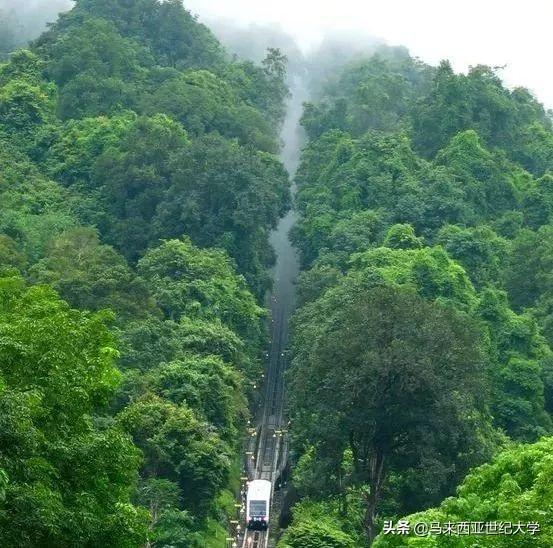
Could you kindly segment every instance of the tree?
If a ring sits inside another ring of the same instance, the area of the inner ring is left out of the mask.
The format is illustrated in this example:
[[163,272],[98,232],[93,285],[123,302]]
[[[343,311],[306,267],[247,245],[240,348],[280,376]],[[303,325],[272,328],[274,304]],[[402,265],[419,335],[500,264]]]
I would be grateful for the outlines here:
[[408,289],[383,287],[364,289],[358,286],[351,294],[348,290],[334,292],[333,298],[327,295],[302,312],[297,319],[296,353],[290,377],[292,406],[296,433],[309,443],[314,443],[327,455],[334,455],[341,461],[341,453],[346,447],[352,450],[356,482],[368,485],[364,525],[369,541],[376,535],[376,521],[386,483],[391,474],[427,466],[428,462],[437,461],[441,466],[441,475],[435,477],[435,491],[443,493],[451,489],[461,470],[483,458],[480,435],[486,430],[484,381],[487,360],[484,342],[476,324],[457,312],[426,302]]
[[129,503],[137,476],[140,455],[127,435],[108,421],[93,420],[113,393],[120,377],[113,361],[117,355],[113,338],[106,325],[108,319],[105,314],[92,315],[71,309],[50,289],[43,287],[26,288],[21,279],[5,278],[0,281],[0,418],[0,467],[8,477],[0,520],[3,542],[8,546],[94,546],[105,545],[123,547],[140,544],[146,537],[147,512]]
[[226,80],[206,70],[196,70],[168,77],[156,88],[155,92],[144,99],[142,107],[146,114],[166,113],[183,125],[191,135],[196,136],[216,131],[228,138],[237,138],[242,145],[249,145],[268,152],[277,152],[278,148],[274,139],[274,132],[265,119],[261,112],[252,106],[244,104],[238,97],[239,90],[234,89]]
[[101,228],[106,240],[111,243],[132,261],[136,260],[152,242],[157,241],[152,225],[155,219],[157,209],[171,184],[172,170],[171,166],[174,155],[189,144],[187,133],[181,125],[164,115],[160,114],[150,118],[138,118],[123,137],[97,157],[93,166],[91,186],[100,190],[95,196],[95,205],[107,214],[106,222]]
[[551,282],[551,275],[553,264],[553,227],[548,225],[535,232],[528,230],[522,230],[514,240],[508,260],[507,268],[504,273],[505,285],[508,290],[511,301],[517,310],[536,305],[542,297],[550,294]]
[[170,240],[151,250],[139,261],[138,268],[139,272],[150,285],[153,293],[166,318],[177,321],[186,316],[204,319],[219,319],[246,340],[255,345],[260,343],[263,331],[261,324],[263,312],[248,289],[243,277],[236,274],[232,263],[222,250],[201,250],[193,245],[188,237],[181,240]]
[[407,224],[396,224],[389,228],[383,244],[384,247],[399,249],[418,249],[423,247],[423,240],[419,237],[417,237],[412,226]]
[[337,501],[333,499],[317,502],[310,498],[305,498],[293,507],[293,522],[286,530],[278,544],[278,548],[318,547],[323,546],[330,548],[352,548],[360,545],[364,541],[355,531],[362,514],[358,505],[349,505],[347,513],[339,512]]
[[0,123],[4,131],[13,138],[19,137],[28,140],[32,138],[34,132],[42,125],[48,122],[52,117],[54,104],[53,100],[54,90],[52,86],[39,86],[24,80],[13,79],[0,88]]
[[240,425],[244,424],[247,413],[247,408],[242,389],[240,375],[218,357],[212,356],[205,357],[189,355],[179,360],[161,365],[155,369],[151,370],[145,380],[147,386],[153,392],[165,399],[178,404],[185,404],[215,427],[221,438],[231,444],[237,439]]
[[551,382],[547,375],[548,364],[552,357],[551,351],[541,336],[536,320],[527,314],[518,315],[509,308],[506,293],[489,288],[483,291],[477,310],[479,316],[485,320],[489,330],[494,364],[491,370],[490,383],[494,394],[492,408],[496,424],[507,432],[512,438],[524,441],[534,441],[541,436],[553,432],[553,422],[546,409],[545,392],[550,390]]
[[497,284],[501,279],[502,273],[505,269],[505,261],[509,248],[508,241],[500,237],[492,230],[485,226],[470,228],[464,228],[454,225],[447,225],[439,232],[438,241],[447,251],[450,256],[461,264],[470,276],[473,283],[478,289],[490,284]]
[[[326,82],[317,84],[323,89],[323,98],[316,104],[307,104],[302,121],[310,138],[314,140],[333,128],[347,131],[357,137],[372,129],[383,131],[393,131],[401,127],[410,110],[420,94],[427,90],[431,81],[432,68],[409,56],[404,48],[381,46],[376,48],[374,54],[361,56],[353,55],[354,59],[344,63],[344,59],[352,55],[351,48],[339,53],[330,70],[332,77]],[[319,55],[311,70],[316,74],[327,61]]]
[[164,2],[157,0],[136,0],[129,2],[122,0],[79,0],[74,10],[67,16],[61,18],[51,31],[43,36],[42,41],[48,44],[48,40],[65,31],[83,19],[87,20],[91,17],[99,17],[112,23],[122,35],[148,44],[152,51],[158,64],[181,68],[200,67],[208,68],[220,65],[224,62],[224,51],[212,33],[185,9],[179,0],[171,0]]
[[121,366],[125,369],[137,369],[143,373],[163,363],[169,362],[179,358],[186,354],[191,353],[204,356],[220,356],[225,362],[233,364],[237,369],[250,374],[251,361],[256,356],[257,348],[252,348],[241,339],[218,318],[212,321],[186,317],[182,318],[179,324],[171,321],[155,317],[150,317],[146,319],[127,322],[120,335],[122,349]]
[[289,199],[288,177],[282,165],[274,156],[264,153],[254,153],[249,149],[214,134],[196,140],[188,147],[182,148],[171,163],[173,171],[170,187],[157,208],[154,224],[157,238],[178,238],[187,233],[196,245],[223,247],[233,258],[257,295],[261,297],[268,285],[265,270],[272,257],[267,243],[268,233],[287,208]]
[[134,274],[124,259],[112,247],[100,244],[97,231],[91,228],[80,227],[67,231],[51,242],[46,257],[37,262],[30,270],[30,278],[36,283],[46,283],[55,288],[72,305],[81,309],[98,310],[108,308],[115,310],[122,318],[139,318],[147,314],[156,312],[155,302],[148,292],[145,283]]
[[468,130],[454,136],[450,142],[436,155],[435,162],[437,166],[444,166],[455,179],[457,184],[462,190],[464,200],[470,205],[478,218],[495,218],[499,214],[516,208],[518,204],[519,187],[527,176],[518,168],[509,164],[499,155],[492,153],[484,147],[477,132],[472,130]]
[[262,63],[263,70],[265,77],[264,96],[264,109],[270,117],[273,123],[278,123],[283,120],[285,112],[285,100],[289,92],[285,82],[286,77],[288,58],[277,48],[268,48],[266,56]]
[[26,258],[20,251],[16,242],[11,238],[5,235],[0,234],[0,271],[3,271],[9,268],[15,268],[20,271],[23,270],[26,265]]
[[311,519],[295,523],[289,528],[278,545],[281,548],[353,548],[355,545],[353,539],[344,533],[327,519]]
[[154,477],[144,480],[141,484],[137,495],[138,501],[150,510],[151,518],[149,537],[149,542],[151,546],[160,548],[169,545],[179,548],[200,547],[204,541],[197,531],[200,527],[196,520],[188,512],[178,510],[180,503],[181,495],[179,487],[176,483],[165,479],[159,479]]
[[0,209],[0,232],[15,241],[28,262],[33,262],[42,257],[49,241],[63,231],[75,226],[77,222],[74,206],[76,196],[69,190],[65,189],[47,177],[25,152],[17,148],[16,144],[22,144],[16,140],[9,141],[0,135],[0,179],[2,183],[0,194],[2,205]]
[[108,114],[121,107],[131,107],[136,98],[137,84],[145,78],[145,67],[152,62],[148,57],[147,51],[136,42],[120,35],[112,21],[91,17],[82,22],[78,27],[71,28],[64,37],[53,44],[47,53],[48,60],[47,75],[58,84],[60,91],[59,112],[62,118],[75,118]]
[[384,221],[382,217],[382,211],[362,210],[351,215],[351,217],[345,218],[338,221],[332,230],[330,237],[330,246],[333,251],[342,250],[351,253],[363,250],[374,245],[383,226]]
[[[511,447],[501,452],[489,463],[475,469],[466,477],[458,489],[456,497],[448,498],[438,508],[405,517],[411,523],[449,522],[478,521],[512,523],[514,532],[519,522],[524,530],[514,535],[479,535],[476,540],[475,535],[460,536],[432,535],[425,537],[380,534],[373,544],[373,548],[412,547],[438,548],[445,547],[466,548],[473,547],[476,541],[482,547],[506,548],[513,546],[535,546],[539,548],[547,548],[553,541],[553,486],[550,480],[553,471],[551,457],[553,438],[549,437],[531,445],[523,445]],[[528,533],[527,524],[539,522],[540,533],[534,535]]]
[[180,490],[180,507],[189,511],[196,517],[205,518],[214,504],[215,497],[225,484],[228,479],[230,464],[230,449],[219,437],[208,423],[199,420],[191,409],[184,405],[177,405],[153,395],[147,395],[123,410],[118,416],[118,423],[131,434],[136,445],[143,450],[145,459],[142,477],[166,479],[178,485]]
[[55,132],[50,132],[45,138],[44,147],[40,146],[43,142],[39,140],[39,145],[44,163],[48,166],[48,171],[51,177],[65,186],[83,185],[85,190],[95,186],[93,178],[95,163],[109,147],[117,148],[128,137],[129,133],[136,131],[135,127],[138,123],[136,114],[130,111],[126,111],[120,115],[111,117],[103,116],[68,121]]
[[410,114],[413,125],[413,139],[417,150],[427,157],[432,157],[455,135],[466,130],[475,130],[489,147],[501,147],[509,157],[522,163],[526,168],[535,169],[538,175],[544,174],[542,169],[547,169],[548,156],[544,149],[551,138],[551,123],[543,107],[527,90],[520,88],[510,91],[502,83],[495,71],[489,67],[480,65],[471,68],[468,74],[455,74],[449,62],[443,61],[435,72],[429,91],[415,104]]
[[527,169],[532,173],[539,176],[552,170],[553,166],[553,134],[550,127],[546,124],[535,121],[523,129],[520,136],[520,146],[516,152],[516,159]]
[[359,276],[366,279],[375,277],[391,284],[407,285],[416,289],[421,296],[431,301],[436,300],[452,303],[455,308],[470,311],[477,302],[477,295],[467,274],[461,266],[450,258],[443,248],[437,246],[418,249],[395,249],[384,247],[377,248],[352,255],[349,262],[352,277]]

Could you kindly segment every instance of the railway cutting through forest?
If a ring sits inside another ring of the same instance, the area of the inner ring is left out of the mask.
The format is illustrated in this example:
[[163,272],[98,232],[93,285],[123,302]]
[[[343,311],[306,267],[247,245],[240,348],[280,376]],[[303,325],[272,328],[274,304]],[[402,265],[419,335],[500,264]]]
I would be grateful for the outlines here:
[[[287,461],[286,422],[284,415],[284,373],[286,369],[287,361],[288,320],[286,306],[282,305],[277,296],[273,295],[271,299],[272,324],[271,333],[271,340],[265,386],[264,401],[256,429],[250,440],[248,450],[246,454],[248,465],[248,476],[249,480],[258,479],[270,481],[274,491],[279,485],[281,474]],[[242,543],[243,548],[266,548],[269,544],[269,531],[254,531],[246,530]]]
[[[270,346],[268,350],[262,406],[256,417],[255,426],[251,428],[246,454],[248,480],[267,480],[272,483],[272,495],[280,487],[282,471],[286,468],[288,448],[287,435],[287,420],[284,413],[285,395],[285,380],[284,375],[288,362],[289,322],[295,306],[295,282],[300,269],[297,254],[289,238],[289,233],[296,220],[296,212],[292,210],[280,220],[276,229],[272,232],[270,240],[276,255],[276,262],[272,272],[273,286],[269,301],[271,315],[270,336]],[[306,99],[306,92],[301,78],[294,78],[291,88],[291,95],[281,134],[283,144],[281,158],[293,180],[297,168],[301,149],[302,136],[299,124],[303,103]],[[243,548],[267,548],[270,544],[269,531],[254,531],[246,528],[238,543]]]

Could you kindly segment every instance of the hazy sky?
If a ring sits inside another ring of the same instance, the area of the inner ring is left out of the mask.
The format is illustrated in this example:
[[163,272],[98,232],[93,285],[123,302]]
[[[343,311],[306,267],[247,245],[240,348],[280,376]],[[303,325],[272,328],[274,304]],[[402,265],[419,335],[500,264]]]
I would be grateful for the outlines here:
[[553,64],[551,60],[553,25],[553,0],[385,0],[381,1],[365,0],[185,0],[185,6],[205,20],[220,16],[245,25],[252,23],[277,23],[286,31],[294,35],[302,48],[307,49],[317,44],[327,31],[362,31],[381,38],[391,45],[406,45],[413,54],[434,65],[442,58],[449,58],[457,71],[465,71],[469,65],[484,64],[495,66],[508,65],[500,74],[509,86],[523,85],[531,89],[548,108],[553,108]]

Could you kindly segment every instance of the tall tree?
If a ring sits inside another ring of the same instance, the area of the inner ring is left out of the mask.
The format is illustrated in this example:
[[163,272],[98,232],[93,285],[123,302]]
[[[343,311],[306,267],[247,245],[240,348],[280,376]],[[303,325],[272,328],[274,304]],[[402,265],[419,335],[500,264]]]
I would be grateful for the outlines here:
[[376,287],[368,290],[358,286],[328,296],[306,308],[299,316],[295,345],[297,350],[290,377],[295,430],[306,442],[317,444],[326,455],[335,455],[337,466],[346,447],[352,450],[356,482],[369,485],[366,500],[365,531],[371,541],[376,534],[376,521],[389,474],[426,467],[432,462],[439,463],[435,470],[435,489],[442,493],[451,489],[462,470],[482,458],[480,435],[485,426],[485,388],[486,350],[478,326],[459,313],[428,303],[406,288]]
[[86,547],[101,546],[125,547],[138,545],[146,539],[147,512],[131,505],[130,498],[136,483],[140,454],[123,431],[98,417],[115,388],[120,377],[113,361],[118,354],[104,314],[91,315],[71,309],[50,289],[43,287],[26,288],[19,278],[0,279],[0,469],[4,471],[7,479],[0,517],[0,535],[5,546]]

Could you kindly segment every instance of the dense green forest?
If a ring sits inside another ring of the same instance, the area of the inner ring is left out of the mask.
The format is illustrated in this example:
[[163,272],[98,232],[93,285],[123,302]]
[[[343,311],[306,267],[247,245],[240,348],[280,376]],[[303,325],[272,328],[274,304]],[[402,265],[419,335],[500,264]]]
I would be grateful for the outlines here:
[[294,521],[279,545],[285,548],[362,546],[376,538],[386,520],[415,522],[484,521],[541,522],[540,536],[409,536],[380,533],[373,546],[467,547],[472,546],[551,546],[553,542],[553,472],[551,454],[553,399],[552,263],[553,257],[553,134],[551,117],[526,89],[507,90],[494,70],[480,65],[457,75],[446,61],[433,68],[409,56],[405,50],[384,48],[377,54],[349,65],[328,81],[313,102],[306,105],[302,122],[308,137],[297,178],[299,221],[292,236],[302,256],[303,272],[299,286],[300,306],[294,318],[294,360],[288,378],[296,460],[294,484],[302,501],[294,507]]
[[[279,132],[286,112],[288,59],[274,47],[258,57],[264,30],[247,42],[247,31],[227,36],[259,63],[235,57],[177,0],[80,0],[27,46],[33,32],[14,25],[11,13],[0,19],[0,544],[2,547],[223,547],[239,486],[244,433],[264,366],[270,324],[265,302],[274,257],[268,234],[292,204],[289,177],[279,158]],[[312,101],[304,105],[305,146],[296,178],[298,221],[291,235],[303,263],[293,327],[292,361],[286,379],[292,455],[291,521],[279,541],[278,548],[499,547],[516,546],[550,548],[553,544],[553,126],[551,114],[526,89],[507,89],[496,71],[482,65],[458,75],[446,61],[432,68],[400,48],[370,46],[374,54],[328,48],[308,59],[291,43],[293,73],[310,80]],[[399,520],[425,524],[474,521],[540,523],[540,534],[470,536],[389,534],[384,527]]]
[[266,238],[277,220],[290,205],[288,176],[278,158],[278,129],[284,113],[286,58],[273,49],[259,65],[232,59],[209,30],[189,14],[178,1],[81,0],[26,49],[13,52],[0,67],[0,534],[2,546],[94,547],[169,546],[224,546],[227,513],[233,511],[234,491],[241,471],[239,452],[254,382],[260,378],[267,335],[262,297],[269,284],[267,268],[274,259]]

